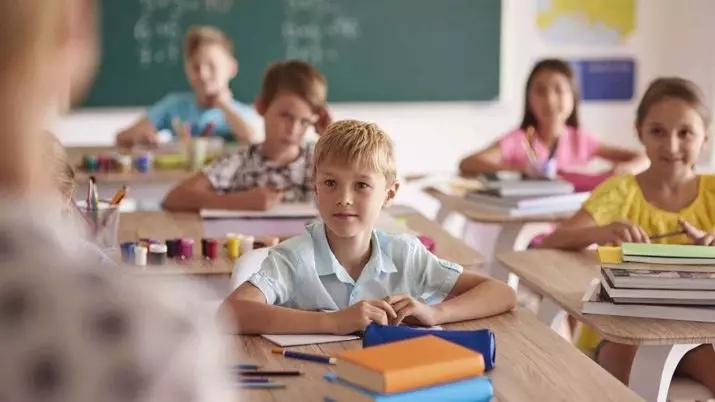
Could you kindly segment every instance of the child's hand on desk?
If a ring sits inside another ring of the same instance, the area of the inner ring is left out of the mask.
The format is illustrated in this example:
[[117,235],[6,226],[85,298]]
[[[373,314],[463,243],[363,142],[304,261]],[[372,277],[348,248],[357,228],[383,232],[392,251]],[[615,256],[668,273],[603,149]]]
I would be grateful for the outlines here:
[[261,211],[265,211],[270,209],[281,201],[283,195],[281,191],[275,188],[269,187],[256,187],[246,192],[246,205],[242,207],[249,209]]
[[437,325],[436,314],[435,309],[431,306],[421,302],[407,295],[400,295],[388,297],[384,300],[391,305],[397,316],[391,324],[396,326],[401,324],[403,321],[409,324],[423,325],[429,327]]
[[619,222],[615,222],[608,225],[596,228],[597,232],[597,243],[602,245],[607,244],[621,245],[623,243],[650,243],[650,238],[643,228],[628,221],[621,221]]
[[708,233],[698,229],[686,221],[681,219],[678,223],[685,232],[688,237],[692,239],[695,245],[711,246],[715,245],[715,234],[711,233]]
[[385,300],[365,300],[352,305],[346,309],[335,313],[330,313],[332,318],[335,320],[334,325],[337,334],[350,334],[359,331],[364,330],[370,323],[375,322],[382,325],[388,325],[389,321],[395,319],[397,315],[391,306]]

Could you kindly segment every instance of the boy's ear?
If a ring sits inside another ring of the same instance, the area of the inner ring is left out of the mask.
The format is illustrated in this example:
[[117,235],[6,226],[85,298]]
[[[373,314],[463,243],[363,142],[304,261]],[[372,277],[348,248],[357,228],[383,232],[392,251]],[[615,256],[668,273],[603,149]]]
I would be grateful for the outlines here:
[[265,113],[266,109],[266,106],[261,96],[262,95],[258,95],[254,103],[255,108],[258,114],[263,117]]
[[230,70],[230,78],[233,79],[237,76],[239,69],[239,64],[238,60],[234,57],[231,57],[230,61],[231,65]]
[[385,201],[383,205],[383,207],[387,207],[391,206],[391,205],[394,200],[399,189],[400,184],[399,181],[395,180],[392,185],[388,187],[386,200]]

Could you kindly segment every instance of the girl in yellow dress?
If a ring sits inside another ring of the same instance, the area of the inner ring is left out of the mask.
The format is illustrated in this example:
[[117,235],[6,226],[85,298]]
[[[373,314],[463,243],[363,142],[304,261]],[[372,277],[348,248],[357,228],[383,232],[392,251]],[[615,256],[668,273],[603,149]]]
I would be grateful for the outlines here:
[[[637,175],[626,175],[613,177],[594,190],[582,209],[544,240],[542,247],[569,250],[581,250],[593,244],[620,244],[626,242],[650,242],[650,237],[673,232],[684,232],[680,235],[662,238],[659,243],[715,245],[715,176],[695,174],[694,165],[707,142],[710,117],[707,107],[703,104],[701,91],[691,82],[678,78],[660,78],[651,83],[637,109],[636,128],[650,162],[649,168]],[[604,341],[599,344],[597,337],[589,336],[596,341],[589,345],[595,352],[595,359],[608,371],[627,384],[636,350],[635,346]],[[704,345],[691,351],[681,360],[677,373],[701,382],[715,394],[715,352],[712,345]]]

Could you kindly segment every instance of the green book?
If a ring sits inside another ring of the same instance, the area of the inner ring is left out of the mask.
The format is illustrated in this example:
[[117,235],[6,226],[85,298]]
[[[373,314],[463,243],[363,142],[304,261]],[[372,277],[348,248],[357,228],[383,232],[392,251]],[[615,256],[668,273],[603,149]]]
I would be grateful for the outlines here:
[[699,259],[715,259],[715,247],[691,245],[673,245],[657,244],[635,243],[624,243],[622,246],[622,253],[624,258],[630,256],[645,257],[668,258]]

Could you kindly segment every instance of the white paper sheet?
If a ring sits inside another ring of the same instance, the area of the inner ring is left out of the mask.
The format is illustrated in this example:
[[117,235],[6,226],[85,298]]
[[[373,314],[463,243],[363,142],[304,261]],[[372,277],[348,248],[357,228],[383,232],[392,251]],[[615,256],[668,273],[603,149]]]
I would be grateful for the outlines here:
[[350,335],[333,335],[311,334],[302,334],[300,335],[260,335],[264,338],[282,347],[306,345],[340,342],[360,339],[360,336]]

